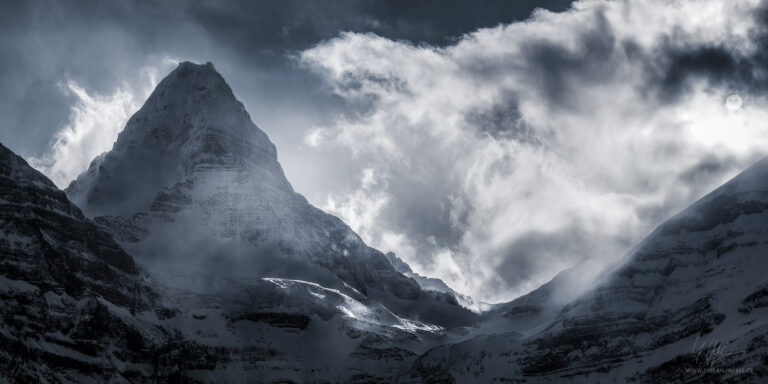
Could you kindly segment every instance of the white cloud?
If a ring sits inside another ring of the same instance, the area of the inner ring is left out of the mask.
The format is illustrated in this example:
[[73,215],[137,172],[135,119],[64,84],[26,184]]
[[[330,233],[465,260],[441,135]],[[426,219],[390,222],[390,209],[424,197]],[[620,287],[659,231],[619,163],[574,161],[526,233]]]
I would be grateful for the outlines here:
[[323,128],[319,127],[314,127],[307,131],[304,137],[304,142],[311,147],[316,147],[320,146],[325,138],[325,132]]
[[359,234],[368,238],[378,235],[376,228],[376,220],[382,208],[388,201],[387,197],[379,188],[384,182],[375,178],[375,171],[371,168],[363,169],[359,188],[344,196],[339,197],[329,196],[321,208],[336,215],[343,217],[348,225]]
[[146,67],[141,69],[138,83],[132,85],[124,81],[110,94],[103,95],[90,92],[71,79],[59,84],[62,92],[73,95],[76,100],[70,109],[69,121],[54,135],[50,150],[39,157],[28,159],[31,165],[45,174],[60,188],[66,188],[70,182],[86,169],[94,158],[100,154],[109,150],[131,115],[136,112],[157,84],[159,74],[166,72],[166,67],[175,65],[176,61],[166,57],[161,60],[160,68]]
[[[300,60],[325,78],[332,91],[355,105],[364,105],[363,112],[339,117],[335,125],[323,129],[323,140],[344,146],[359,160],[342,166],[373,168],[386,184],[364,186],[325,206],[349,222],[375,247],[394,251],[422,272],[440,277],[450,285],[483,300],[509,299],[532,289],[582,258],[614,260],[665,218],[748,165],[768,144],[766,100],[746,97],[740,110],[730,112],[723,102],[734,90],[694,79],[681,97],[658,98],[650,81],[665,48],[680,49],[698,45],[725,45],[746,55],[755,48],[749,39],[752,28],[751,13],[758,2],[690,1],[589,1],[576,2],[571,11],[557,14],[539,10],[529,21],[477,31],[446,48],[413,45],[368,34],[346,33],[303,52]],[[423,233],[402,230],[413,208],[441,200],[445,216],[433,215],[457,238],[455,244],[435,237],[426,226]],[[713,158],[730,160],[714,172],[687,183],[682,178]],[[408,193],[406,186],[416,190],[430,193]]]

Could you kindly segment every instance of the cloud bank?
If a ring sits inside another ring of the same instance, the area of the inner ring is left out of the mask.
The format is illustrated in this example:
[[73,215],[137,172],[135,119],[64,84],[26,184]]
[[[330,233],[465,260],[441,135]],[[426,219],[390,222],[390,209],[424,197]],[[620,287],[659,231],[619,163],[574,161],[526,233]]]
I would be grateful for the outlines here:
[[[478,30],[443,48],[360,33],[344,33],[300,53],[299,62],[322,77],[330,92],[344,99],[351,108],[327,126],[308,129],[305,141],[312,147],[346,153],[350,160],[338,166],[360,178],[357,187],[330,197],[325,207],[347,221],[373,246],[397,253],[420,273],[441,278],[454,288],[483,300],[508,300],[538,287],[563,269],[587,258],[607,263],[616,260],[658,224],[768,152],[768,133],[762,69],[765,32],[760,1],[616,1],[582,0],[565,13],[538,11],[527,21]],[[743,102],[739,108],[726,108],[727,97],[737,93]]]

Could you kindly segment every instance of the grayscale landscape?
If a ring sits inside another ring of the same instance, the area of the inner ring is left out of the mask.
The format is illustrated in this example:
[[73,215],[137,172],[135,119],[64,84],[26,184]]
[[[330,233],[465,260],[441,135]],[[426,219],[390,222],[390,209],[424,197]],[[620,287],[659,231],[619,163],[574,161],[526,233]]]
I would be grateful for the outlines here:
[[768,380],[768,149],[768,5],[760,1],[668,1],[420,2],[173,2],[6,2],[0,6],[0,254],[0,383],[760,383]]

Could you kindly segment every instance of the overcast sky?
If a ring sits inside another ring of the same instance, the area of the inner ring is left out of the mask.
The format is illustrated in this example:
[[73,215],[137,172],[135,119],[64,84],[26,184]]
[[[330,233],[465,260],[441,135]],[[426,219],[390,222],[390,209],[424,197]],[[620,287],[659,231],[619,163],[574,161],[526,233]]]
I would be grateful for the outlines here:
[[377,249],[396,252],[420,273],[442,278],[454,288],[484,300],[507,300],[530,290],[583,259],[616,260],[659,223],[768,153],[766,108],[766,11],[761,1],[562,1],[332,1],[160,1],[3,1],[0,10],[0,141],[26,158],[64,188],[95,156],[109,149],[129,116],[137,110],[156,83],[180,61],[213,62],[245,105],[257,125],[276,143],[280,160],[291,183],[314,204],[341,217]]

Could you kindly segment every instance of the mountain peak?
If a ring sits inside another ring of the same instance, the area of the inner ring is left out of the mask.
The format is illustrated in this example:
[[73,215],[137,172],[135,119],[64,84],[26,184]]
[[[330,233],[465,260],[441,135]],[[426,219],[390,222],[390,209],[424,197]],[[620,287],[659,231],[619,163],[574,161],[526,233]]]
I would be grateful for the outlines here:
[[[89,254],[123,272],[135,274],[137,269],[133,259],[122,250],[107,234],[85,219],[81,211],[67,199],[66,195],[41,173],[30,166],[26,161],[0,143],[0,193],[3,197],[0,201],[0,226],[5,234],[17,232],[17,237],[4,238],[0,235],[0,253],[4,258],[0,266],[0,275],[29,273],[29,270],[8,270],[13,258],[20,255],[19,249],[40,256],[44,255],[46,259],[25,260],[24,264],[29,263],[48,263],[48,268],[63,260],[54,260],[64,255],[77,254],[79,258],[84,254]],[[48,251],[42,252],[30,244],[39,244]],[[6,240],[15,238],[18,245]]]
[[188,61],[184,61],[159,83],[148,99],[142,110],[146,110],[148,106],[155,108],[152,110],[190,113],[197,112],[189,108],[210,107],[213,102],[218,107],[233,107],[238,113],[249,117],[243,105],[236,98],[232,90],[224,79],[215,69],[211,61],[204,64],[196,64]]
[[211,62],[207,62],[204,64],[198,64],[187,61],[183,61],[178,64],[177,68],[172,71],[166,78],[167,82],[178,81],[184,83],[209,83],[223,83],[228,90],[229,88],[224,79],[217,71]]
[[[130,248],[137,258],[167,268],[198,263],[221,263],[220,256],[246,254],[233,262],[240,274],[246,268],[257,268],[265,277],[267,272],[284,275],[286,259],[297,259],[300,265],[309,262],[308,277],[304,276],[304,267],[288,268],[301,279],[329,278],[339,287],[349,286],[363,294],[371,294],[411,301],[423,299],[417,283],[397,272],[380,252],[368,247],[356,233],[339,219],[316,208],[290,186],[277,159],[275,147],[264,133],[257,128],[222,77],[208,64],[202,65],[184,62],[161,81],[141,109],[130,119],[111,150],[93,161],[88,171],[80,175],[66,190],[71,200],[80,206],[86,216],[99,218],[98,222],[117,235],[129,228],[137,228]],[[172,248],[159,253],[154,247],[158,238],[171,239]],[[457,308],[454,302],[446,304],[451,311]],[[471,316],[467,310],[458,309],[464,315]],[[198,244],[199,239],[208,239],[205,244]],[[184,241],[176,241],[181,233]]]
[[142,107],[129,120],[110,152],[95,159],[87,171],[76,179],[66,190],[71,199],[89,216],[110,215],[125,215],[148,209],[159,191],[171,186],[179,180],[207,170],[220,169],[235,171],[252,170],[273,175],[269,180],[277,180],[281,188],[289,188],[277,160],[276,148],[264,132],[253,123],[243,104],[236,98],[231,88],[210,62],[205,64],[183,62],[160,82]]
[[183,61],[178,64],[177,68],[180,69],[187,70],[210,71],[216,72],[213,63],[209,61],[204,64],[200,64],[194,63],[190,61]]

